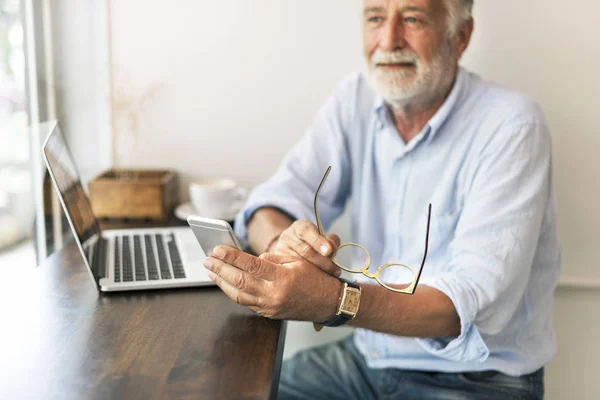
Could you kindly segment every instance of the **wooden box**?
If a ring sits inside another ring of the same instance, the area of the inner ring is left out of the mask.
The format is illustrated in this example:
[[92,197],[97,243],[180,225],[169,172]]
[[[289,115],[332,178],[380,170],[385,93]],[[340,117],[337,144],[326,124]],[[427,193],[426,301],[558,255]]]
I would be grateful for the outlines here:
[[132,170],[112,169],[91,180],[88,184],[89,194],[93,211],[97,218],[114,219],[127,219],[167,221],[178,201],[177,175],[173,171],[159,170]]

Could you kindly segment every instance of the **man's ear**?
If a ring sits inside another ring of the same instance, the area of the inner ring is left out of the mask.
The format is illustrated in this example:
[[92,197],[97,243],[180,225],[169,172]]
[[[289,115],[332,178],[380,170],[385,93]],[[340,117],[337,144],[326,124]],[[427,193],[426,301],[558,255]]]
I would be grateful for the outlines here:
[[456,50],[457,52],[457,58],[459,59],[466,50],[470,42],[474,28],[474,19],[471,17],[462,25],[457,35],[458,45]]

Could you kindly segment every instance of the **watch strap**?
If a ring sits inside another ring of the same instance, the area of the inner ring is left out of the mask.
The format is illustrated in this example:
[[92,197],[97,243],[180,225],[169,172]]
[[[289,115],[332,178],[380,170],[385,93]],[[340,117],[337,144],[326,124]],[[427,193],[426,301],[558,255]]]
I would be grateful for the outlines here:
[[[337,327],[342,325],[352,319],[352,317],[347,315],[343,313],[336,314],[332,318],[322,324],[323,326],[332,327]],[[357,289],[361,289],[359,285],[355,283],[342,278],[337,278],[342,282],[346,284],[350,287]],[[343,293],[342,296],[343,299]],[[345,286],[344,289],[345,291]],[[340,300],[341,302],[341,297]]]

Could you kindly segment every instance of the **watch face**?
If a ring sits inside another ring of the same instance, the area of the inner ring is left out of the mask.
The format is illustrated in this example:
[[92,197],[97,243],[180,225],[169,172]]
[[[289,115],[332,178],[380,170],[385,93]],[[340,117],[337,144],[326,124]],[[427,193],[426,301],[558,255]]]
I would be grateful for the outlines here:
[[348,290],[346,294],[345,300],[343,305],[342,307],[342,311],[343,311],[354,314],[357,312],[359,306],[360,298],[360,292],[352,290]]

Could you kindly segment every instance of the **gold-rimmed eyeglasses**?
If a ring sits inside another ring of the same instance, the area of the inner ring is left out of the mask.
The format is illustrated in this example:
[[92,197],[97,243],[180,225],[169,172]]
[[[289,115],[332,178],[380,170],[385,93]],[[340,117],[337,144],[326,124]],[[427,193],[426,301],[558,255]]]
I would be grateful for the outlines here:
[[[343,270],[352,273],[361,273],[369,278],[374,279],[382,286],[387,289],[394,292],[413,295],[415,291],[419,281],[427,255],[431,212],[431,204],[429,204],[428,213],[424,255],[419,269],[417,273],[410,267],[404,264],[398,263],[389,263],[381,266],[373,273],[369,273],[370,263],[370,254],[363,246],[355,243],[347,243],[340,245],[336,251],[332,256],[332,262]],[[365,265],[359,270],[343,267],[335,258],[336,254],[344,247],[351,247],[359,249],[365,254]],[[394,267],[402,269],[401,273],[410,277],[405,281],[411,283],[401,284],[401,288],[391,286],[383,282],[381,279],[382,272],[393,268]],[[323,177],[315,195],[314,202],[314,209],[317,223],[317,227],[320,235],[324,236],[323,229],[318,210],[318,198],[321,190],[331,170],[331,166],[329,166]]]

